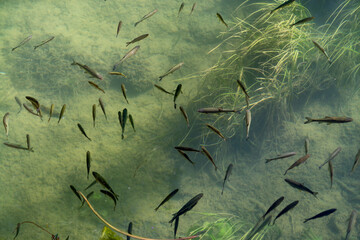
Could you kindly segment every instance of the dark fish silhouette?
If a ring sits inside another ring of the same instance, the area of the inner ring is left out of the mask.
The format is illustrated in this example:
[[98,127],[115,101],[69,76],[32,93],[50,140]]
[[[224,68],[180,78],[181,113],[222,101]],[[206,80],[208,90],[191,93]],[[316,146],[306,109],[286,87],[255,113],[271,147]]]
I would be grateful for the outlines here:
[[116,194],[115,193],[110,186],[102,176],[98,173],[93,171],[92,173],[96,181],[106,188],[107,189],[114,195],[116,199],[118,199],[118,195]]
[[223,195],[224,187],[226,180],[230,181],[229,180],[229,177],[231,174],[233,168],[233,164],[229,164],[227,169],[226,172],[223,182],[222,190],[221,195]]
[[293,24],[290,25],[290,29],[291,28],[294,26],[306,23],[307,22],[311,21],[316,17],[309,17],[302,19],[298,21]]
[[310,154],[308,154],[304,156],[299,159],[295,162],[288,168],[284,174],[285,176],[287,172],[293,168],[298,166],[306,161],[310,156]]
[[298,203],[300,201],[295,201],[291,203],[284,208],[276,217],[273,222],[274,225],[277,218],[278,218],[289,211],[290,210],[294,208]]
[[89,176],[91,164],[91,158],[90,151],[87,151],[86,156],[87,173],[87,179],[89,179]]
[[155,208],[155,210],[156,212],[159,208],[161,206],[174,196],[178,191],[180,189],[176,189],[173,191],[167,196],[166,197],[158,206],[158,207]]
[[308,222],[309,221],[314,219],[319,218],[330,215],[330,214],[334,213],[337,209],[333,208],[335,209],[330,209],[322,212],[310,218],[305,219],[304,223]]
[[282,196],[273,203],[262,217],[263,218],[265,218],[265,216],[275,209],[275,208],[281,204],[284,199],[284,197]]
[[173,214],[173,218],[168,222],[171,223],[175,220],[175,219],[189,211],[194,207],[203,196],[203,193],[200,193],[187,202],[178,212]]
[[74,186],[72,185],[70,185],[71,190],[72,190],[77,197],[78,197],[81,202],[82,202],[82,198],[81,197]]
[[109,197],[114,201],[114,212],[116,207],[117,202],[116,198],[113,193],[106,190],[101,189],[100,192]]
[[178,146],[176,146],[175,149],[177,150],[186,151],[199,152],[201,151],[190,147]]
[[[132,222],[130,222],[128,226],[128,228],[127,232],[130,234],[132,234]],[[132,238],[128,236],[127,235],[127,240],[130,240]]]
[[306,117],[307,121],[303,123],[306,124],[313,122],[323,123],[324,122],[328,124],[328,125],[334,123],[345,123],[352,122],[353,120],[352,118],[348,117],[332,117],[326,116],[325,118],[317,119],[309,118],[311,117]]
[[81,125],[80,124],[79,122],[77,125],[79,129],[86,138],[91,141],[91,140],[87,135],[85,132],[85,131]]
[[317,196],[315,196],[319,193],[318,192],[314,192],[300,183],[290,179],[285,179],[285,180],[289,185],[302,191],[308,192],[312,194],[313,196],[317,198]]
[[266,163],[270,162],[271,161],[281,159],[290,157],[296,155],[296,152],[288,152],[290,153],[285,153],[278,156],[274,158],[266,159]]
[[296,0],[289,0],[287,1],[275,8],[276,9],[271,10],[270,14],[271,14],[277,10],[278,10],[287,6],[294,2]]
[[182,156],[192,164],[194,165],[195,164],[186,153],[181,150],[177,150]]

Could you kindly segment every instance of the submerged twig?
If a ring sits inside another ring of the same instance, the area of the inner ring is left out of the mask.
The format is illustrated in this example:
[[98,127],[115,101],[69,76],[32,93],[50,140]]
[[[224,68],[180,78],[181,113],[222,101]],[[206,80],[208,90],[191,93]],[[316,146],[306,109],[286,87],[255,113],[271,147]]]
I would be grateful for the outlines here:
[[89,207],[96,216],[107,226],[115,231],[127,236],[130,237],[142,240],[182,240],[193,239],[197,237],[199,237],[199,235],[197,235],[186,237],[174,239],[155,239],[142,237],[130,234],[123,230],[118,229],[113,226],[100,216],[100,215],[92,206],[85,196],[79,190],[78,192],[83,198],[88,205]]

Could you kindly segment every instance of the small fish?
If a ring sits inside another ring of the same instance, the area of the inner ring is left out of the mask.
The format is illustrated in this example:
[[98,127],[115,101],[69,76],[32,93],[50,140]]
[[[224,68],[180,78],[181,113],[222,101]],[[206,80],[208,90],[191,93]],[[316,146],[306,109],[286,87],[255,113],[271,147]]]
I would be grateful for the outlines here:
[[128,115],[127,110],[128,109],[124,108],[122,114],[121,124],[122,130],[122,139],[124,139],[124,135],[126,123]]
[[355,225],[356,224],[357,212],[356,210],[353,210],[351,213],[347,229],[345,240],[349,240],[348,239],[350,236],[351,232]]
[[233,164],[229,164],[228,168],[227,168],[225,176],[223,182],[222,190],[221,195],[223,195],[224,187],[226,180],[230,181],[229,180],[229,177],[231,174],[233,168]]
[[5,131],[6,136],[8,137],[9,129],[9,117],[10,113],[8,112],[4,115],[3,119],[3,123]]
[[237,82],[240,87],[244,93],[245,94],[245,98],[247,105],[248,108],[249,106],[249,100],[250,98],[247,92],[244,84],[238,79]]
[[86,138],[91,141],[91,140],[87,135],[85,132],[85,131],[81,125],[80,124],[79,122],[77,125],[79,129]]
[[56,37],[52,36],[48,39],[43,41],[39,44],[35,46],[34,45],[34,50],[35,50],[39,47],[51,41]]
[[40,117],[42,117],[40,106],[39,102],[34,98],[29,96],[26,96],[25,98],[30,101],[33,106],[36,110]]
[[155,14],[158,10],[157,9],[153,10],[152,12],[150,12],[141,18],[139,21],[134,24],[135,27],[140,23],[148,18],[149,18]]
[[311,21],[316,17],[309,17],[302,19],[298,21],[293,24],[290,25],[290,29],[291,28],[294,26],[306,23],[307,22]]
[[48,122],[49,122],[52,116],[54,109],[54,104],[51,104],[51,105],[49,113],[49,117]]
[[178,217],[184,214],[192,209],[198,202],[203,196],[203,193],[200,193],[187,202],[179,211],[173,214],[173,218],[168,222],[171,223]]
[[103,77],[94,70],[89,67],[89,66],[81,64],[77,62],[76,63],[73,59],[73,63],[70,65],[76,65],[85,70],[85,72],[91,75],[91,76],[100,80],[103,80]]
[[181,150],[177,150],[181,155],[193,165],[195,164],[189,157],[186,153]]
[[330,177],[331,183],[331,187],[332,189],[333,181],[333,166],[331,161],[328,162],[328,166]]
[[125,55],[120,61],[113,66],[113,70],[114,72],[117,67],[119,65],[127,59],[136,54],[137,50],[138,51],[140,47],[139,45],[137,46],[136,46],[127,53]]
[[74,186],[72,185],[70,185],[71,190],[72,190],[77,197],[78,197],[81,202],[82,202],[82,198],[81,197]]
[[93,171],[92,173],[96,181],[101,184],[101,185],[107,189],[114,195],[116,199],[118,199],[118,195],[116,194],[115,193],[110,186],[105,180],[99,173]]
[[126,89],[124,84],[121,84],[121,89],[124,97],[127,103],[129,104],[128,99],[127,101]]
[[62,119],[66,108],[66,104],[64,104],[61,109],[59,117],[58,122],[59,123],[61,119]]
[[352,167],[351,173],[355,170],[359,163],[360,155],[360,149],[359,149],[357,154],[356,155],[354,163]]
[[114,212],[116,207],[117,202],[116,198],[113,193],[110,192],[106,190],[100,190],[100,192],[111,198],[114,202]]
[[174,95],[174,93],[169,92],[160,86],[156,84],[154,84],[155,87],[160,90],[164,92],[165,93],[172,95]]
[[91,158],[90,151],[87,151],[86,156],[87,173],[87,179],[89,179],[89,176],[91,164]]
[[177,193],[179,189],[177,189],[173,190],[170,194],[168,194],[165,198],[155,209],[156,212],[160,207],[161,206],[169,200]]
[[174,231],[174,239],[176,239],[176,235],[178,227],[179,222],[179,218],[178,216],[175,220]]
[[312,220],[318,218],[319,218],[330,215],[330,214],[334,213],[337,209],[333,208],[334,209],[330,209],[322,212],[310,218],[305,219],[304,223],[309,222],[307,221]]
[[134,131],[135,132],[136,132],[134,124],[134,122],[133,118],[131,114],[129,114],[129,120]]
[[182,84],[178,84],[178,85],[175,91],[174,100],[173,99],[174,103],[174,107],[176,110],[176,100],[179,95],[181,92]]
[[273,203],[262,217],[264,219],[266,215],[267,215],[281,204],[284,199],[284,197],[282,196]]
[[287,152],[289,153],[285,153],[278,156],[274,158],[266,159],[266,163],[270,162],[271,161],[281,159],[290,157],[296,155],[296,152]]
[[180,107],[179,107],[181,112],[185,119],[187,124],[187,127],[189,127],[189,121],[187,113],[185,111],[181,105]]
[[106,92],[96,84],[94,82],[90,81],[87,82],[91,85],[92,85],[92,86],[100,91],[102,91],[104,93]]
[[96,113],[96,104],[93,104],[92,109],[92,113],[93,123],[93,127],[95,127]]
[[319,193],[318,192],[314,192],[300,183],[290,179],[285,179],[286,182],[291,186],[302,191],[308,192],[312,194],[313,196],[317,198],[317,196],[315,196]]
[[[86,198],[89,199],[94,193],[94,191],[90,192],[89,194],[87,194]],[[83,198],[81,207],[84,205],[85,201]],[[96,184],[96,181],[95,182]]]
[[15,96],[15,99],[18,104],[20,108],[17,114],[19,114],[21,112],[22,108],[22,104],[19,98]]
[[193,12],[196,6],[196,3],[194,3],[192,7],[191,11],[189,15],[191,15]]
[[212,157],[208,151],[204,146],[201,146],[202,151],[208,158],[212,163],[214,165],[215,169],[215,172],[217,170],[217,166],[216,166],[214,161]]
[[218,129],[213,126],[209,124],[205,124],[206,126],[214,132],[225,141],[226,139],[223,135]]
[[308,154],[309,150],[309,140],[307,137],[305,140],[305,145],[304,143],[305,147],[305,154]]
[[27,37],[16,46],[17,47],[12,48],[12,52],[13,51],[18,48],[20,47],[29,41],[32,37],[32,35],[31,35]]
[[251,114],[250,109],[247,109],[246,112],[246,117],[245,115],[246,123],[246,140],[250,139],[249,138],[249,133],[251,122]]
[[88,189],[97,183],[97,181],[95,179],[89,186],[84,189],[86,190]]
[[14,231],[12,232],[15,232],[15,235],[13,239],[14,239],[18,236],[20,229],[21,223],[17,223],[17,225]]
[[271,10],[270,15],[277,10],[278,10],[287,6],[293,3],[295,0],[289,0],[287,1],[275,8],[276,9]]
[[277,218],[278,218],[289,211],[290,210],[292,209],[297,205],[299,201],[295,201],[291,203],[284,208],[275,218],[273,222],[273,226],[274,225]]
[[122,25],[122,21],[119,21],[117,28],[117,32],[116,36],[117,38],[120,31]]
[[167,72],[159,77],[159,81],[160,81],[165,77],[171,74],[182,67],[184,63],[185,62],[182,62],[178,64],[169,69]]
[[198,112],[207,114],[212,113],[219,113],[223,112],[225,113],[232,112],[236,112],[238,113],[242,111],[240,110],[227,109],[212,107],[208,107],[210,108],[202,108],[197,110]]
[[122,115],[121,111],[118,111],[118,117],[121,128],[122,128]]
[[25,150],[29,151],[34,152],[33,149],[33,148],[28,149],[27,147],[23,147],[23,146],[17,144],[13,144],[5,142],[4,141],[4,145],[5,145],[12,148],[18,149]]
[[324,48],[317,43],[317,42],[312,40],[313,44],[324,54],[327,59],[330,65],[331,63],[332,65],[332,60],[331,62],[330,58]]
[[180,13],[183,9],[185,4],[186,3],[182,2],[178,11],[178,18]]
[[109,72],[110,75],[118,75],[122,76],[126,78],[127,77],[123,74],[119,72]]
[[178,150],[185,151],[200,152],[199,150],[189,147],[180,146],[176,146],[175,149]]
[[27,144],[27,149],[30,150],[31,148],[30,142],[30,138],[29,134],[26,134]]
[[338,155],[341,150],[341,147],[338,147],[338,148],[334,150],[334,151],[324,163],[319,166],[319,169],[321,169],[327,162],[332,160]]
[[288,174],[286,173],[293,168],[298,166],[306,161],[310,156],[310,154],[308,154],[304,156],[299,159],[295,162],[288,168],[284,174],[284,175]]
[[107,117],[104,104],[101,98],[99,98],[99,104],[104,114],[106,121],[107,119]]
[[142,40],[148,37],[150,35],[148,34],[144,34],[140,36],[139,36],[128,42],[126,42],[126,47],[129,45]]
[[69,240],[69,236],[66,236],[68,237],[64,240]]
[[228,28],[228,26],[226,22],[225,22],[223,18],[220,14],[221,13],[216,13],[216,15],[223,24]]
[[31,110],[25,103],[23,105],[26,110],[30,113],[36,116],[39,116],[38,113],[33,112],[32,108]]
[[[133,225],[131,221],[128,226],[128,228],[127,232],[130,234],[132,234],[132,225]],[[127,235],[127,240],[130,240],[132,238],[128,236]]]

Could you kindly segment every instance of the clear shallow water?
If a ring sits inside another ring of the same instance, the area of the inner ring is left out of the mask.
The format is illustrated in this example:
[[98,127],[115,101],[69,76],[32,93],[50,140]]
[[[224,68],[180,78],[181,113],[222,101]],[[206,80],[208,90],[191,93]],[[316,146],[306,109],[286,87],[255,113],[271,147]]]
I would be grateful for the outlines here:
[[[98,184],[91,189],[96,192],[91,201],[96,209],[110,222],[124,230],[130,220],[134,225],[133,232],[141,236],[171,238],[173,229],[168,223],[172,214],[196,194],[203,192],[204,196],[192,211],[181,219],[178,235],[183,236],[204,217],[201,212],[234,214],[247,225],[241,233],[246,232],[278,197],[286,196],[284,205],[299,199],[299,205],[289,214],[277,220],[264,239],[307,239],[306,234],[310,232],[325,239],[338,239],[344,236],[348,217],[352,209],[359,209],[358,181],[359,169],[348,176],[358,148],[358,93],[344,97],[340,90],[333,89],[317,94],[293,113],[291,120],[277,123],[280,127],[271,135],[264,133],[262,126],[267,116],[260,111],[254,115],[249,142],[244,140],[244,124],[238,126],[238,134],[224,142],[205,128],[204,123],[214,122],[217,117],[200,115],[196,112],[203,89],[213,90],[198,74],[214,65],[218,59],[218,53],[206,55],[222,39],[216,37],[226,28],[216,18],[215,13],[220,12],[229,24],[232,20],[230,13],[239,3],[214,1],[198,2],[193,15],[188,16],[193,2],[186,2],[183,12],[177,17],[180,2],[149,1],[109,1],[36,1],[24,3],[19,1],[5,1],[0,4],[2,55],[0,66],[5,75],[0,75],[2,84],[0,109],[3,115],[10,111],[9,143],[25,144],[25,135],[30,133],[34,154],[1,146],[0,203],[0,237],[10,239],[17,222],[28,220],[36,222],[64,238],[69,234],[71,239],[97,239],[103,226],[87,207],[79,208],[80,203],[69,188],[70,184],[82,190],[92,182],[86,179],[86,150],[92,154],[92,170],[101,173],[120,197],[115,213],[112,201],[100,194]],[[310,140],[311,158],[308,163],[289,172],[288,177],[304,183],[319,194],[319,199],[291,188],[284,182],[283,172],[297,157],[264,165],[264,158],[288,151],[303,153],[303,142],[307,136]],[[44,105],[54,104],[58,113],[63,103],[67,104],[65,118],[58,124],[56,119],[42,121],[23,110],[17,115],[16,95],[25,103],[25,96],[34,96]],[[165,78],[160,84],[166,89],[173,90],[179,83],[183,84],[183,93],[176,101],[187,110],[192,125],[189,131],[179,111],[173,109],[173,97],[164,94],[153,87],[162,73],[181,61],[186,62],[181,70]],[[172,148],[180,143],[195,147],[205,143],[220,169],[216,171],[205,157],[199,154],[188,154],[196,163],[194,168]],[[128,78],[107,75],[112,67],[131,47],[125,48],[125,42],[145,33],[151,36],[138,43],[141,47],[138,53],[117,69]],[[344,115],[354,117],[354,123],[342,125],[302,124],[306,116],[322,117],[326,115]],[[87,75],[77,67],[70,65],[73,60],[90,66],[104,76],[104,82],[96,81],[107,93],[102,93],[88,85]],[[344,149],[334,161],[335,175],[334,186],[330,190],[328,172],[317,168],[338,145]],[[116,113],[126,107],[134,117],[137,132],[133,132],[130,125],[126,126],[125,139],[121,141],[121,130]],[[19,238],[49,239],[46,235],[31,226],[23,225]],[[97,106],[96,128],[92,127],[91,109],[101,96],[106,104],[107,122]],[[339,209],[334,215],[305,225],[302,220],[332,207]],[[229,162],[234,164],[233,173],[225,187],[224,196],[220,195],[223,177]],[[152,210],[175,188],[180,188],[179,193],[156,213]],[[160,11],[134,28],[133,24],[156,7]],[[34,35],[31,41],[13,52],[12,48],[30,34]],[[34,51],[32,47],[50,36],[55,36],[54,40]],[[80,122],[93,141],[88,141],[76,127]],[[129,104],[125,102],[120,89],[121,82],[126,85]],[[124,21],[119,37],[115,38],[118,20]],[[7,141],[6,136],[2,135],[3,141]]]

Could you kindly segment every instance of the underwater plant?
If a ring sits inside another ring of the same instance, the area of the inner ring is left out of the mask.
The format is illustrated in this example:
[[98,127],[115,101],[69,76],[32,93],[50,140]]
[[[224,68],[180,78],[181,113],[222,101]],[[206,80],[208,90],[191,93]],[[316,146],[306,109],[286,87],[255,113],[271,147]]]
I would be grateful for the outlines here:
[[230,240],[234,239],[241,240],[261,240],[265,235],[268,229],[267,227],[261,229],[251,228],[249,224],[239,219],[239,217],[229,214],[205,213],[199,213],[207,220],[201,219],[198,222],[202,224],[194,224],[189,231],[188,235],[194,235],[202,233],[199,240]]
[[[360,66],[359,44],[356,37],[359,33],[358,25],[359,21],[359,6],[350,7],[351,11],[346,12],[352,1],[346,0],[338,7],[325,25],[315,28],[315,21],[310,21],[294,26],[295,22],[312,16],[308,9],[297,2],[285,7],[270,14],[271,10],[276,8],[282,1],[253,3],[245,0],[234,12],[234,21],[228,32],[221,32],[220,36],[223,40],[219,44],[209,51],[210,55],[220,50],[220,56],[217,63],[203,73],[202,78],[204,87],[199,99],[195,101],[198,106],[211,102],[213,107],[218,107],[243,110],[247,109],[251,110],[255,120],[261,118],[260,131],[266,129],[273,129],[267,134],[274,134],[281,125],[281,121],[289,119],[293,116],[293,111],[295,100],[298,107],[305,106],[309,98],[325,90],[345,85],[352,89],[358,89],[359,85],[356,80]],[[233,113],[229,115],[221,114],[210,116],[208,120],[217,125],[223,126],[220,130],[228,138],[239,132],[239,126],[245,126],[242,114]],[[245,85],[250,97],[248,107],[245,97],[237,83],[237,79]]]

